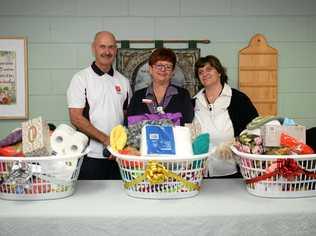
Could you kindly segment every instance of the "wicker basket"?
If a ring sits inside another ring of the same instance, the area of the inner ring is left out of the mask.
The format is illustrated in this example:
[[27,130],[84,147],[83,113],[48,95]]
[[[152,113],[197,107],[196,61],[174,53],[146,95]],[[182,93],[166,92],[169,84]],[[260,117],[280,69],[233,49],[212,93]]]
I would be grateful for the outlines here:
[[287,198],[308,197],[316,195],[316,154],[300,155],[261,155],[245,153],[239,151],[234,147],[232,147],[232,151],[234,152],[237,162],[240,166],[241,172],[246,183],[248,192],[255,195],[263,197],[282,198]]
[[203,177],[203,173],[206,166],[206,161],[209,153],[184,157],[173,156],[169,155],[145,156],[141,156],[123,155],[114,151],[110,148],[108,148],[114,157],[115,156],[119,166],[124,188],[127,194],[133,197],[156,199],[164,199],[183,198],[195,196],[199,193]]
[[76,184],[83,158],[83,156],[87,154],[87,150],[83,153],[74,155],[64,156],[31,157],[0,157],[0,198],[8,200],[42,200],[63,198],[70,196],[74,193]]

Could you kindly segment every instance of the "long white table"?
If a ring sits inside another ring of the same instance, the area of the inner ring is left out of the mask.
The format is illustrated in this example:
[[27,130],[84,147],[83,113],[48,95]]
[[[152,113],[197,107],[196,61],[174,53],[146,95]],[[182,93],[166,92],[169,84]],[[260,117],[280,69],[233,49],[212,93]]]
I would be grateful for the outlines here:
[[34,236],[65,235],[85,236],[94,235],[177,235],[181,236],[192,235],[275,235],[297,236],[306,235],[311,236],[316,234],[316,198],[278,199],[261,198],[249,194],[246,190],[241,179],[213,179],[204,181],[202,190],[198,196],[192,198],[172,200],[153,200],[132,198],[126,195],[120,181],[78,181],[77,190],[73,196],[64,199],[40,201],[14,201],[0,200],[0,235],[30,235]]

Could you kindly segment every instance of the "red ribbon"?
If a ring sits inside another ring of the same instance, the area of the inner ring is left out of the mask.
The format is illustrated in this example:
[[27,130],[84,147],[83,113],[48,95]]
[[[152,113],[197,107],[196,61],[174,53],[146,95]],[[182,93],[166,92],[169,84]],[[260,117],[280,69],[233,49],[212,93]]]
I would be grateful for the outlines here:
[[274,176],[279,175],[280,175],[288,180],[293,180],[296,176],[300,176],[301,174],[305,174],[307,177],[316,178],[316,173],[304,170],[303,168],[299,166],[297,162],[293,159],[277,159],[277,165],[276,169],[272,172],[259,176],[249,179],[245,180],[246,184],[250,184],[265,180]]

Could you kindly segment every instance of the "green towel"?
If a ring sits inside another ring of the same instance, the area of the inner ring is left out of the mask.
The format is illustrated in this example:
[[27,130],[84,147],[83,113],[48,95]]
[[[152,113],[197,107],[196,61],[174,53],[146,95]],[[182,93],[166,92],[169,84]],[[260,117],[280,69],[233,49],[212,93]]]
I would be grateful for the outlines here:
[[278,120],[282,125],[284,120],[284,118],[283,117],[273,116],[259,116],[255,118],[247,125],[247,129],[250,130],[256,129],[259,128],[265,124],[269,122],[274,120]]
[[192,144],[193,151],[194,155],[196,155],[206,153],[209,151],[210,137],[208,133],[204,133],[202,134],[201,134],[195,138]]

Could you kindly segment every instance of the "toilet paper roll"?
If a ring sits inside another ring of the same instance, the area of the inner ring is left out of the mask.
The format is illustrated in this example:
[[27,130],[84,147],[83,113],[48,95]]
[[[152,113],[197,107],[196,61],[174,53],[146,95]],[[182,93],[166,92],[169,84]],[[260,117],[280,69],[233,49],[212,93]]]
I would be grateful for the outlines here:
[[74,132],[76,133],[72,136],[71,140],[66,140],[66,144],[65,151],[67,154],[78,154],[82,152],[88,143],[89,140],[87,136],[80,132]]
[[147,148],[146,133],[146,129],[144,125],[142,128],[141,135],[140,148],[140,152],[142,156],[148,155],[147,154]]
[[70,142],[76,132],[73,128],[65,124],[60,124],[52,134],[50,140],[52,149],[54,154],[59,155],[65,155],[66,153],[66,147],[68,147],[70,146]]
[[189,156],[193,155],[192,145],[191,138],[191,132],[189,128],[188,127],[176,126],[174,128],[173,126],[174,140],[175,138],[176,155],[179,156]]

